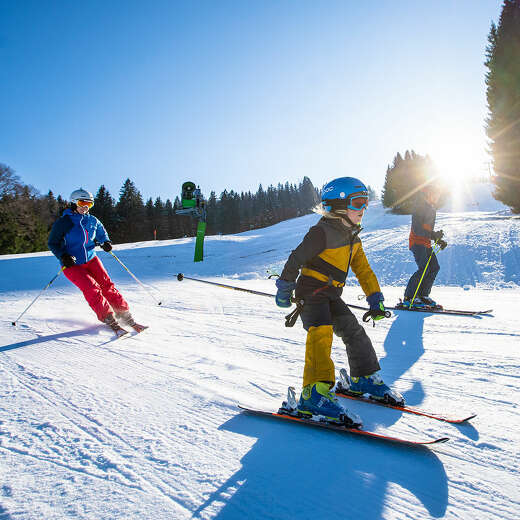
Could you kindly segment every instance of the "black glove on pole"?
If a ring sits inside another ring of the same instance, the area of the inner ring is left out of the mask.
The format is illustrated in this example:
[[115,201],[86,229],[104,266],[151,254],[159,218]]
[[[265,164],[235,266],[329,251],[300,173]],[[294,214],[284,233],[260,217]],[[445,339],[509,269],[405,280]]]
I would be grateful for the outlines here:
[[75,257],[68,254],[64,254],[63,256],[62,254],[61,260],[64,267],[67,268],[74,266],[76,263],[76,259]]

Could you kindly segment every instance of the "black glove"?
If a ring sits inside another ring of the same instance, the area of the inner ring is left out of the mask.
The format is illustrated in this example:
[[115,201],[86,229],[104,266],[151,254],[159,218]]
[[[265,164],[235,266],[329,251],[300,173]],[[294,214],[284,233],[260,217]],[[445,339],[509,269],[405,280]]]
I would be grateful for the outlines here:
[[380,292],[370,294],[366,299],[370,306],[370,310],[366,312],[363,316],[363,321],[366,322],[373,318],[374,322],[382,319],[386,317],[390,317],[390,312],[386,311],[383,303],[384,299],[383,294]]
[[66,268],[74,266],[76,263],[76,259],[75,257],[68,254],[64,254],[61,258],[61,261],[64,267]]
[[434,231],[431,233],[431,237],[434,241],[438,242],[442,239],[444,235],[443,230],[437,230],[439,231]]
[[441,250],[444,250],[447,246],[447,242],[441,239],[442,240],[438,240],[437,243],[440,247]]
[[382,301],[378,303],[378,308],[372,309],[364,313],[363,318],[363,322],[368,322],[372,318],[374,322],[382,319],[386,317],[390,317],[390,312],[385,310],[383,302]]
[[102,244],[101,245],[102,249],[106,252],[110,252],[112,249],[112,245],[110,241],[107,241]]

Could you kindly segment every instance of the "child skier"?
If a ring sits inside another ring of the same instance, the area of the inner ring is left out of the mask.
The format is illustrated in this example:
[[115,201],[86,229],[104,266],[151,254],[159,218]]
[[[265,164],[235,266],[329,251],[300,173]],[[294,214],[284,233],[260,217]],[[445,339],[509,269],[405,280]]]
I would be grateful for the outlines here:
[[374,348],[364,329],[341,298],[341,294],[350,268],[357,277],[370,305],[370,310],[367,314],[374,320],[380,320],[385,316],[384,301],[377,279],[365,256],[359,236],[361,219],[368,204],[368,189],[359,179],[344,176],[330,182],[323,188],[321,213],[324,217],[310,229],[299,246],[291,253],[277,282],[276,304],[281,307],[290,307],[293,289],[297,300],[303,301],[301,316],[303,326],[307,333],[303,388],[297,407],[298,412],[304,415],[321,415],[331,422],[344,423],[351,426],[360,426],[359,420],[355,414],[351,414],[341,405],[331,390],[335,383],[335,367],[330,355],[334,332],[345,343],[350,373],[348,392],[357,394],[368,394],[376,399],[398,404],[404,404],[404,398],[385,384],[378,373],[380,367]]
[[429,184],[417,193],[409,238],[409,248],[413,253],[418,269],[411,277],[405,290],[403,305],[406,309],[411,306],[419,308],[436,307],[437,303],[429,297],[435,279],[440,268],[435,254],[432,250],[431,240],[435,240],[442,250],[448,245],[443,239],[444,234],[442,230],[434,231],[436,215],[436,207],[441,195],[440,189],[433,184]]
[[118,336],[126,332],[120,325],[118,320],[139,332],[147,328],[135,322],[129,310],[128,304],[115,287],[94,249],[96,245],[101,245],[104,251],[108,252],[112,251],[112,245],[105,229],[101,222],[94,216],[89,214],[89,210],[94,204],[94,198],[90,192],[81,188],[72,192],[70,199],[70,206],[54,224],[49,237],[48,246],[63,266],[65,276],[81,290],[86,300],[97,316],[100,321],[106,323]]

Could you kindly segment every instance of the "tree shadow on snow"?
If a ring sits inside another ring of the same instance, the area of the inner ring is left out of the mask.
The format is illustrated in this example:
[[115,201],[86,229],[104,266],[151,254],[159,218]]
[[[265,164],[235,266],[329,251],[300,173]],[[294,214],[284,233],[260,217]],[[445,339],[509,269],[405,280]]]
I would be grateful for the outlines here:
[[295,424],[282,424],[274,420],[238,414],[219,428],[259,439],[241,460],[242,467],[217,489],[193,514],[193,518],[199,518],[206,508],[221,509],[215,518],[226,520],[249,518],[291,519],[342,518],[382,518],[389,502],[388,495],[396,495],[395,506],[403,508],[402,516],[407,516],[410,508],[420,513],[422,505],[432,517],[440,517],[445,514],[448,500],[447,478],[443,465],[435,454],[425,448],[400,447],[379,441],[370,441],[335,432],[321,431]]

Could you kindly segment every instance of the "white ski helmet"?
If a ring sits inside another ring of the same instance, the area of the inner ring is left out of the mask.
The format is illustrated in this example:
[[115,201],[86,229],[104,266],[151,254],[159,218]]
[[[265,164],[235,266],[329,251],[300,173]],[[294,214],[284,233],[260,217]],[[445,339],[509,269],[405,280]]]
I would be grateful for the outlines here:
[[93,202],[94,202],[94,198],[92,194],[88,191],[82,188],[81,188],[74,190],[71,194],[69,199],[71,203],[77,203],[78,200],[87,200]]

